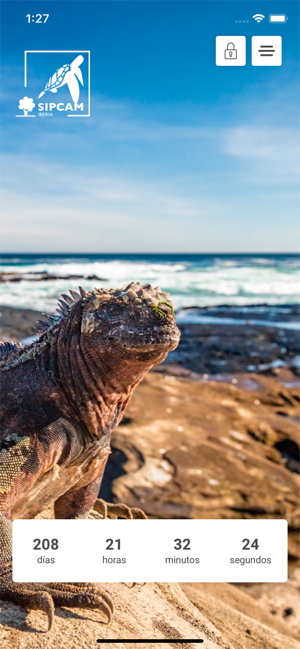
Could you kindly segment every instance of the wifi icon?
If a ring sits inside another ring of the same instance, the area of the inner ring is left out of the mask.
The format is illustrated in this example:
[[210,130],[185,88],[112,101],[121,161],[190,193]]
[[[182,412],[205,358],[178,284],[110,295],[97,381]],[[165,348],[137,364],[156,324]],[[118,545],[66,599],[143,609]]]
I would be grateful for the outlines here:
[[260,23],[265,17],[264,15],[260,14],[255,14],[253,17],[254,20],[258,23]]

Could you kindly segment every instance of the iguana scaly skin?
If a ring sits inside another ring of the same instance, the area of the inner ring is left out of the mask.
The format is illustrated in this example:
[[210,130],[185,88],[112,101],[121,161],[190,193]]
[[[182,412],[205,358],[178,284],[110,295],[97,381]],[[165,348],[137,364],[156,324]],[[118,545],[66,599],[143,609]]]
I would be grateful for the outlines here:
[[110,450],[110,435],[120,421],[134,389],[151,366],[164,360],[168,352],[176,348],[180,335],[175,323],[173,308],[168,295],[147,285],[132,283],[117,290],[97,289],[88,293],[80,288],[80,294],[70,291],[70,295],[62,295],[56,315],[48,315],[48,323],[40,323],[42,333],[37,341],[26,347],[4,343],[0,349],[1,389],[0,420],[1,425],[0,442],[0,599],[8,600],[32,609],[41,609],[47,613],[50,629],[53,621],[54,605],[100,608],[111,618],[114,606],[107,594],[93,584],[19,583],[12,582],[12,519],[17,518],[32,518],[53,502],[55,518],[62,519],[86,518],[93,506],[105,516],[109,513],[125,517],[143,517],[141,510],[128,508],[124,505],[107,505],[97,497]]

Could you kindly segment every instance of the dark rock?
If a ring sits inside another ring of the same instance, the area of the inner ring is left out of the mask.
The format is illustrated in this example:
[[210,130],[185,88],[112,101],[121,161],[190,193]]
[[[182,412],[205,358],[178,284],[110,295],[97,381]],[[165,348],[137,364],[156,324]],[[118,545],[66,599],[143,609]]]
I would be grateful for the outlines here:
[[294,609],[292,607],[288,607],[284,609],[283,617],[287,617],[291,616],[294,612]]

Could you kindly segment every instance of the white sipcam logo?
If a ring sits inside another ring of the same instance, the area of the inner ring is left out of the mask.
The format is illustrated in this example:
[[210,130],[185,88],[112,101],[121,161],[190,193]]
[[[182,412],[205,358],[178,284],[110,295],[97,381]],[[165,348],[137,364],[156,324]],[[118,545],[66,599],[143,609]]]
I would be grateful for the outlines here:
[[83,87],[83,80],[82,73],[79,66],[81,65],[84,60],[84,56],[80,55],[70,64],[65,64],[54,73],[47,82],[44,89],[39,95],[39,99],[48,91],[56,94],[58,89],[64,85],[67,84],[74,104],[78,104],[80,93],[80,89],[78,79]]
[[[19,114],[15,117],[54,117],[58,118],[71,117],[90,117],[90,50],[24,50],[24,96],[19,99]],[[48,74],[56,70],[48,80],[42,91],[41,79],[47,80]]]

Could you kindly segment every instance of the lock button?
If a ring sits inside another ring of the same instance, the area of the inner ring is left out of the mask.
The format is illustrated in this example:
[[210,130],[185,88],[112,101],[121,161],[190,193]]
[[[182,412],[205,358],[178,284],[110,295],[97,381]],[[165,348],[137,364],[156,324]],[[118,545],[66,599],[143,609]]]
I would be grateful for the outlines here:
[[225,59],[237,59],[237,51],[235,47],[234,43],[230,42],[227,45],[227,47],[224,52],[224,55]]
[[246,36],[228,35],[223,36],[216,36],[216,66],[228,66],[232,67],[239,66],[246,66]]

